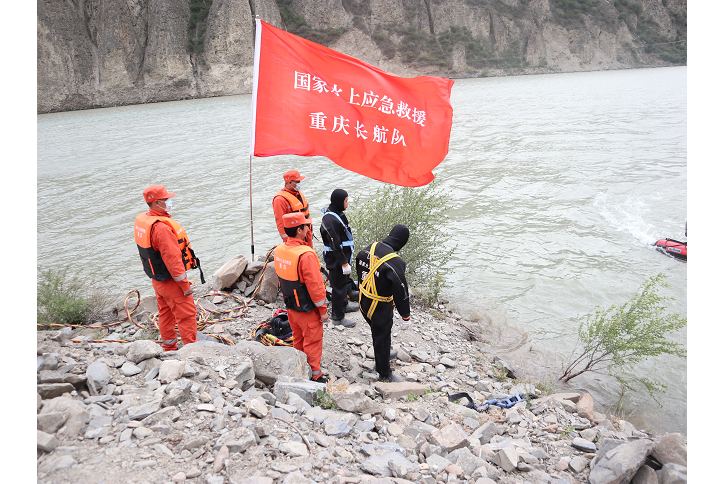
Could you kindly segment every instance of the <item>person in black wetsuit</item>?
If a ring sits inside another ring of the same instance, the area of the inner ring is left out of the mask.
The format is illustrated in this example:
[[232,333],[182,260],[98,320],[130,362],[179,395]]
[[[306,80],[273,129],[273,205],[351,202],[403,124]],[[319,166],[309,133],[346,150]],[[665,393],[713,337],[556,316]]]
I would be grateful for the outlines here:
[[348,294],[352,295],[350,299],[356,300],[358,296],[354,281],[350,278],[353,247],[353,238],[349,223],[344,211],[348,206],[348,193],[342,189],[335,189],[331,195],[329,207],[324,212],[320,228],[320,232],[323,242],[323,257],[329,274],[328,278],[332,289],[331,300],[331,319],[333,324],[348,327],[354,327],[357,323],[344,317],[345,313],[357,311],[359,307],[357,303],[348,301]]
[[410,309],[408,288],[405,273],[406,264],[396,252],[406,245],[409,237],[409,230],[405,225],[397,224],[383,241],[372,244],[357,254],[356,261],[360,295],[360,309],[371,330],[375,355],[376,367],[380,381],[399,382],[403,380],[392,372],[390,365],[391,352],[390,348],[394,305],[403,319],[401,328],[405,330],[410,326]]

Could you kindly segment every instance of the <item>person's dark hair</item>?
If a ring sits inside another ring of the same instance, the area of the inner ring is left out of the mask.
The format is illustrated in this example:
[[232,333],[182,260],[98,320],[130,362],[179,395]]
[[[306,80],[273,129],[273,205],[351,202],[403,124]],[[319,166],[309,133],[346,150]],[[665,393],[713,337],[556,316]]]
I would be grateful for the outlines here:
[[286,234],[290,237],[295,237],[297,234],[298,229],[299,229],[306,224],[301,224],[301,225],[294,227],[284,228]]
[[149,207],[150,208],[153,203],[153,201],[151,202],[147,202],[147,204]]

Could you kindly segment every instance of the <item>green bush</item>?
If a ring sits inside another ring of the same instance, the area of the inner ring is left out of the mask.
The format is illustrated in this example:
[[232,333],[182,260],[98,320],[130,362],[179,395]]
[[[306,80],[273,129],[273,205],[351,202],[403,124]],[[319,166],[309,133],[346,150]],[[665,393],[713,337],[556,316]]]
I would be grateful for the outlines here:
[[37,286],[37,324],[86,324],[99,314],[108,304],[110,299],[104,291],[99,289],[91,289],[89,283],[75,275],[69,275],[68,268],[58,271],[50,269],[46,270],[39,270]]
[[[685,327],[688,321],[679,314],[665,314],[666,308],[663,303],[674,298],[658,295],[658,287],[668,287],[665,275],[661,273],[656,276],[649,278],[628,301],[620,306],[614,305],[605,310],[599,308],[585,317],[578,330],[578,342],[568,366],[558,379],[566,382],[588,371],[599,373],[606,371],[617,379],[625,389],[634,390],[632,383],[638,382],[643,385],[654,399],[654,392],[663,392],[667,387],[662,383],[646,378],[634,377],[631,371],[636,363],[649,358],[665,354],[686,358],[686,350],[682,344],[668,340],[666,336]],[[574,356],[580,348],[581,352]]]
[[410,232],[409,241],[398,253],[406,262],[406,278],[411,286],[427,287],[433,281],[442,288],[442,282],[436,275],[451,258],[457,246],[452,248],[446,248],[445,244],[450,240],[451,236],[446,229],[451,203],[450,195],[439,189],[439,183],[435,180],[426,186],[413,188],[396,186],[388,184],[378,190],[371,198],[360,205],[350,207],[347,214],[355,239],[355,250],[359,251],[374,242],[383,240],[396,224],[405,224]]
[[338,408],[331,395],[322,390],[317,390],[315,396],[313,400],[312,406],[318,406],[324,409],[331,409],[333,410]]

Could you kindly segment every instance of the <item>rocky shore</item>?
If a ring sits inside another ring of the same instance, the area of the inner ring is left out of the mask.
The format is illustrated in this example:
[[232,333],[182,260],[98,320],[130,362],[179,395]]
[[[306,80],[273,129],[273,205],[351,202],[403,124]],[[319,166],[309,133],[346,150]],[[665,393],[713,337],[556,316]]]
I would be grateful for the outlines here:
[[[37,332],[37,483],[164,483],[189,482],[210,484],[407,483],[535,484],[552,483],[678,483],[687,481],[687,441],[681,434],[651,435],[620,419],[597,412],[590,394],[546,392],[553,390],[525,380],[478,337],[476,323],[464,321],[441,301],[435,309],[413,307],[413,327],[404,332],[393,326],[394,371],[407,381],[400,383],[376,382],[370,331],[359,312],[347,315],[358,323],[353,329],[326,325],[321,366],[331,381],[326,385],[310,382],[305,355],[290,347],[266,346],[250,340],[249,334],[283,304],[272,287],[277,285],[261,261],[249,262],[240,255],[216,272],[207,285],[195,285],[195,299],[225,287],[238,297],[254,295],[246,310],[236,310],[237,300],[219,295],[203,297],[198,304],[210,311],[234,311],[226,320],[207,325],[199,334],[199,341],[168,353],[152,340],[140,338],[147,332],[128,321],[107,330],[67,328]],[[465,406],[467,398],[448,396],[466,391],[478,406],[518,395],[524,399],[507,409],[494,404],[480,412]],[[153,295],[145,295],[133,318],[144,326],[155,309]],[[119,321],[119,306],[108,317]],[[89,342],[120,339],[131,343]],[[235,343],[223,345],[213,335]]]

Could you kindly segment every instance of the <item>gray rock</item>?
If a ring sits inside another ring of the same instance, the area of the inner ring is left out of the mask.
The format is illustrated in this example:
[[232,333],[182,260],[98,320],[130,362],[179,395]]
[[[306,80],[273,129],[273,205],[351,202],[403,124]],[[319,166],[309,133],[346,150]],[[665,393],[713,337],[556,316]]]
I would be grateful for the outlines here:
[[67,418],[67,414],[63,412],[51,412],[53,413],[39,414],[37,416],[37,429],[46,433],[53,434],[64,424]]
[[303,379],[286,377],[279,377],[275,383],[272,391],[278,400],[289,404],[288,399],[291,393],[295,394],[308,404],[312,404],[318,390],[325,391],[327,385]]
[[150,402],[135,406],[130,407],[128,410],[128,415],[129,419],[134,420],[141,420],[149,416],[161,408],[161,400],[155,400]]
[[212,276],[210,284],[211,291],[219,291],[231,287],[240,277],[246,268],[249,262],[247,258],[243,255],[239,254],[218,269]]
[[286,475],[281,484],[315,484],[311,480],[307,478],[299,471],[295,471]]
[[580,437],[575,437],[571,443],[572,447],[585,452],[596,452],[597,450],[596,444]]
[[162,399],[161,404],[162,407],[170,407],[178,405],[188,399],[190,392],[190,386],[184,389],[176,387],[170,390],[168,394]]
[[432,433],[438,429],[431,425],[422,422],[416,421],[418,422],[413,422],[405,428],[403,433],[411,438],[416,441],[421,438],[424,440],[430,440]]
[[428,386],[419,383],[409,382],[375,382],[375,389],[386,399],[396,399],[407,396],[410,393],[421,395],[428,389]]
[[430,361],[430,355],[424,351],[416,349],[411,351],[410,352],[410,356],[414,359],[420,362],[427,363],[431,362]]
[[656,472],[660,484],[687,484],[687,467],[674,463],[668,463],[663,465],[662,469]]
[[457,363],[451,359],[447,357],[444,357],[440,358],[440,364],[441,364],[449,368],[455,368],[457,365]]
[[182,360],[165,360],[160,364],[158,378],[161,383],[169,383],[178,379],[183,375],[186,366],[186,362]]
[[309,452],[305,444],[301,442],[287,441],[289,442],[284,442],[279,446],[279,450],[283,453],[292,457],[305,457],[309,456]]
[[210,341],[199,341],[184,346],[179,352],[179,356],[185,359],[189,359],[194,355],[202,356],[208,360],[224,358],[228,367],[225,371],[237,381],[241,383],[247,380],[251,375],[251,369],[245,361],[245,357],[251,358],[255,377],[266,384],[273,385],[280,376],[285,376],[307,380],[310,374],[310,370],[304,353],[291,347],[267,346],[257,342],[244,340],[239,342],[233,347]]
[[133,363],[137,364],[147,359],[156,357],[163,353],[163,348],[158,344],[150,340],[136,340],[128,345],[126,353],[126,358]]
[[362,392],[355,392],[351,393],[333,393],[332,396],[333,400],[341,410],[363,414],[364,413],[368,413],[373,415],[381,413],[382,409],[380,405],[374,402]]
[[598,462],[600,458],[604,458],[609,452],[620,445],[624,444],[624,441],[608,438],[604,438],[599,441],[599,447],[598,451],[596,455],[592,461],[590,467],[594,468],[594,467]]
[[591,428],[589,429],[585,429],[579,432],[581,437],[586,440],[593,442],[596,438],[600,431],[596,428]]
[[513,367],[508,363],[504,360],[497,356],[493,357],[493,364],[498,366],[502,366],[505,368],[507,377],[513,379],[520,379],[520,377]]
[[687,466],[687,443],[683,435],[678,433],[667,434],[656,439],[654,447],[651,455],[663,464],[672,463],[678,464],[683,466]]
[[89,439],[96,438],[102,438],[107,434],[108,428],[112,423],[113,419],[109,416],[103,415],[92,418],[88,424],[84,437]]
[[596,463],[592,462],[592,467],[589,478],[591,484],[619,484],[628,483],[634,476],[639,468],[644,462],[646,457],[651,451],[654,445],[652,441],[642,439],[631,442],[627,442],[617,446],[605,453],[601,453],[605,446],[602,445],[596,457]]
[[38,357],[37,371],[44,371],[42,370],[54,371],[59,368],[60,360],[60,356],[56,353],[51,353]]
[[51,452],[59,445],[59,441],[54,435],[44,432],[40,430],[37,430],[37,449],[46,452]]
[[45,402],[40,414],[46,414],[60,412],[66,415],[66,419],[65,424],[59,429],[57,433],[73,437],[79,434],[82,428],[90,419],[90,414],[83,403],[71,398],[61,397],[57,397]]
[[286,422],[293,423],[294,419],[288,412],[281,408],[274,407],[269,410],[269,414],[276,418],[278,418]]
[[265,402],[260,398],[254,398],[249,401],[249,408],[250,414],[258,418],[263,418],[267,416],[268,412],[267,406]]
[[263,261],[250,261],[247,266],[243,272],[244,275],[252,275],[257,273],[263,269],[265,262]]
[[642,465],[637,472],[633,478],[630,484],[659,484],[658,477],[656,471],[652,468],[647,465]]
[[39,383],[69,383],[75,386],[80,385],[86,381],[86,380],[83,376],[76,374],[57,371],[41,370],[39,373]]
[[142,371],[139,367],[132,363],[127,360],[121,367],[119,371],[126,377],[134,376]]
[[260,299],[267,303],[272,303],[276,301],[279,288],[279,279],[273,264],[269,264],[266,268],[264,272],[261,280],[259,289],[255,295],[255,299]]
[[405,458],[402,454],[395,452],[386,455],[391,456],[388,462],[388,466],[391,472],[392,478],[407,478],[410,474],[415,473],[420,471],[420,466],[416,463],[414,463]]
[[497,425],[495,422],[489,421],[477,428],[470,436],[480,440],[482,444],[486,444],[490,442],[490,441],[494,435],[502,435],[505,430],[505,426],[501,425]]
[[503,448],[494,454],[493,462],[503,469],[507,472],[511,472],[513,469],[517,468],[518,460],[518,455],[514,446],[510,445]]
[[467,434],[459,424],[452,423],[431,433],[431,443],[442,448],[447,452],[463,447],[467,444]]
[[452,460],[457,465],[461,468],[466,476],[472,476],[475,470],[485,464],[485,460],[479,458],[472,454],[468,448],[464,447],[463,448],[456,450],[448,455],[448,459]]
[[74,386],[69,383],[49,383],[45,384],[37,384],[37,392],[43,400],[56,398],[66,393],[69,393],[75,390]]
[[426,462],[430,468],[431,472],[437,474],[443,471],[448,466],[453,463],[449,460],[444,458],[437,454],[433,454],[426,458]]
[[257,438],[255,435],[254,431],[247,427],[237,427],[232,430],[224,434],[216,440],[213,449],[217,452],[224,444],[228,447],[230,452],[243,452],[245,451],[257,443]]
[[583,457],[579,456],[574,456],[569,463],[569,467],[572,471],[576,473],[580,473],[584,471],[587,467],[589,463],[589,460]]
[[46,460],[38,466],[38,473],[48,473],[50,472],[68,469],[77,464],[77,461],[71,456],[66,454],[64,455],[52,455]]
[[419,407],[413,411],[413,417],[420,421],[425,422],[429,419],[431,415],[429,411],[426,407],[422,406]]
[[347,423],[341,420],[331,418],[327,418],[323,423],[323,425],[325,432],[328,436],[341,437],[349,434],[352,429]]
[[403,461],[408,461],[402,454],[395,452],[389,452],[382,455],[374,455],[361,463],[361,468],[364,472],[375,475],[380,475],[391,478],[392,474],[389,464],[394,458],[397,464],[403,464]]

